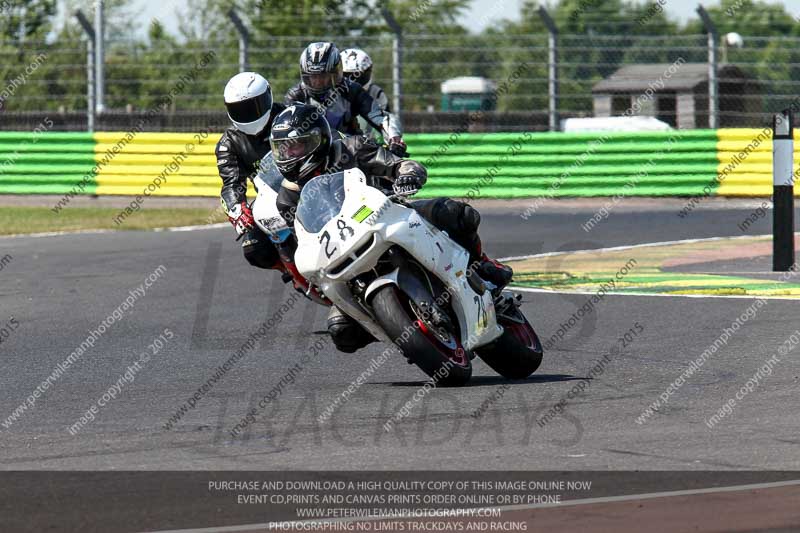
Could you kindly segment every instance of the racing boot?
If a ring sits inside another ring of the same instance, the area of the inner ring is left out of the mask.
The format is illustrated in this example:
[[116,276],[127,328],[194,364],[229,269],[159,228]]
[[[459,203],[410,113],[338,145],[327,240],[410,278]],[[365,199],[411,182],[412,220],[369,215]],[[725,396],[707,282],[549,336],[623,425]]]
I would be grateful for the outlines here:
[[378,340],[364,328],[355,320],[345,314],[335,306],[332,306],[327,319],[327,329],[334,344],[339,351],[346,353],[353,353],[373,342]]
[[493,284],[496,288],[492,290],[493,296],[498,296],[501,292],[510,282],[513,276],[513,269],[510,267],[490,258],[483,252],[479,259],[473,263],[471,270],[484,280]]

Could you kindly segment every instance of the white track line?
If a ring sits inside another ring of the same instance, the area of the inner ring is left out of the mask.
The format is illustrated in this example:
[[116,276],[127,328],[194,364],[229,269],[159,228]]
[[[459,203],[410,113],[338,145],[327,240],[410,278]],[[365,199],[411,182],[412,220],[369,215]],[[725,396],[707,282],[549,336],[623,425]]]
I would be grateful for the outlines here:
[[[767,237],[771,237],[771,234],[763,235],[734,236],[730,237],[717,237],[668,241],[609,247],[583,250],[563,251],[499,258],[498,261],[504,261],[521,260],[546,257],[574,254],[587,254],[643,248],[679,244],[686,244],[727,240],[754,239]],[[799,231],[796,235],[800,235]]]
[[131,231],[174,232],[182,232],[221,228],[230,226],[230,223],[216,223],[218,224],[170,227],[134,230],[98,229],[93,229],[70,231],[48,232],[29,234],[24,234],[2,235],[0,239],[37,238],[71,235],[84,235],[97,234],[120,233]]
[[200,230],[209,229],[214,229],[219,228],[230,227],[230,223],[226,222],[223,222],[214,224],[204,225],[183,226],[177,227],[157,228],[150,230],[158,232],[160,231],[183,232]]
[[[719,295],[713,294],[709,295],[697,294],[677,294],[634,292],[607,292],[604,297],[623,296],[654,297],[688,298],[705,299],[753,299],[758,298],[768,300],[785,300],[796,301],[800,300],[800,296],[737,295]],[[595,295],[598,291],[564,290],[554,290],[510,285],[509,288],[512,292],[525,292],[551,294]],[[763,280],[768,282],[769,280]]]
[[119,230],[103,229],[96,229],[94,230],[81,230],[71,231],[47,232],[28,234],[20,234],[4,235],[0,236],[0,239],[36,238],[50,237],[68,235],[81,235],[96,234],[117,233]]
[[[567,255],[572,254],[593,254],[607,252],[669,245],[708,242],[714,242],[723,240],[754,239],[766,237],[771,237],[771,233],[764,235],[720,237],[667,241],[582,250],[552,252],[499,258],[501,262]],[[608,292],[606,296],[670,297],[695,298],[704,299],[708,298],[729,299],[748,299],[761,298],[771,300],[798,300],[798,297],[784,296],[732,295],[671,294],[639,292]],[[524,292],[552,294],[564,294],[595,295],[596,291],[542,289],[538,288],[511,286],[512,290]],[[719,273],[720,276],[732,275],[730,273]],[[765,282],[780,281],[764,279]]]
[[[777,488],[800,485],[800,480],[783,481],[708,488],[658,492],[569,500],[558,503],[549,503],[527,504],[486,508],[480,509],[496,509],[502,511],[509,511],[573,506],[643,500],[681,496],[685,496]],[[233,526],[151,531],[147,533],[223,533],[252,530],[260,528],[269,529],[270,523],[257,523]],[[369,517],[359,517],[357,518],[341,518],[306,521],[305,523],[312,522],[316,524],[382,520],[381,518]],[[283,525],[303,524],[304,521],[279,522]]]

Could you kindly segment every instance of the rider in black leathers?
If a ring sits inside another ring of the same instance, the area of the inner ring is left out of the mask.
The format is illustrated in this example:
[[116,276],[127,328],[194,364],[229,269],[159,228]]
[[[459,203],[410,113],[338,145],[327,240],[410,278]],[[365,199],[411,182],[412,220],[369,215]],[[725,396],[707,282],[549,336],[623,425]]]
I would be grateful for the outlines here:
[[[427,182],[427,170],[416,161],[399,157],[376,143],[362,136],[347,137],[333,134],[324,116],[313,106],[299,104],[289,107],[275,119],[270,139],[275,162],[284,177],[277,201],[277,208],[288,224],[292,225],[302,188],[314,176],[356,168],[374,178],[383,179],[398,192],[416,191]],[[440,229],[447,232],[450,237],[469,252],[471,265],[475,265],[475,271],[482,278],[501,288],[510,282],[513,271],[508,267],[488,258],[483,252],[478,230],[481,214],[465,202],[444,198],[412,202],[411,206],[424,218]],[[357,322],[343,314],[334,307],[328,319],[328,329],[338,349],[345,352],[354,352],[374,340]]]
[[329,42],[317,42],[309,45],[303,53],[300,60],[301,82],[293,87],[285,95],[285,104],[305,103],[317,106],[325,110],[325,117],[332,129],[348,135],[357,135],[362,134],[358,121],[359,116],[383,136],[391,152],[402,156],[406,154],[406,146],[403,140],[399,122],[395,115],[387,112],[360,84],[344,77],[340,53],[335,45]]
[[225,89],[225,103],[232,125],[222,135],[216,147],[218,172],[222,180],[221,199],[226,213],[239,234],[244,236],[242,247],[245,258],[251,265],[261,268],[283,270],[278,253],[274,245],[256,225],[246,199],[247,181],[257,173],[260,160],[270,151],[269,137],[275,117],[285,109],[285,105],[273,102],[271,89],[267,80],[258,74],[245,71],[231,78]]

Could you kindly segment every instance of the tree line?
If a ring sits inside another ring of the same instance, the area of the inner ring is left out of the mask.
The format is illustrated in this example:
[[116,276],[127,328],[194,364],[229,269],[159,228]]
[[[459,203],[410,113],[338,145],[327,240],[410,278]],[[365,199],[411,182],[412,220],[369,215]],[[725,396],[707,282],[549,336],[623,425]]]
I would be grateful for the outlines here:
[[[190,89],[172,102],[173,111],[220,110],[222,86],[237,70],[238,38],[225,13],[234,6],[252,33],[250,64],[272,81],[277,98],[299,79],[298,61],[301,50],[310,41],[334,38],[341,49],[355,45],[365,47],[375,60],[375,79],[391,91],[391,34],[379,10],[383,4],[389,8],[404,29],[404,106],[407,111],[439,107],[439,83],[453,76],[472,75],[504,80],[522,63],[532,65],[525,75],[497,100],[499,111],[538,110],[546,108],[547,36],[534,0],[525,0],[518,18],[492,11],[491,5],[475,20],[465,19],[471,0],[291,0],[196,0],[180,12],[178,34],[167,32],[155,13],[139,13],[130,0],[107,0],[106,103],[110,109],[146,109],[157,102],[184,70],[213,48],[218,59]],[[682,23],[666,14],[667,0],[559,0],[546,3],[559,28],[561,90],[563,107],[576,111],[591,110],[590,86],[627,62],[672,63],[678,55],[688,61],[706,61],[704,30],[697,15]],[[5,87],[43,53],[48,57],[0,107],[0,111],[85,110],[86,54],[83,33],[71,13],[80,8],[92,19],[92,1],[66,0],[60,10],[56,0],[4,0],[0,4],[0,81]],[[800,23],[781,6],[755,0],[722,0],[719,6],[707,8],[721,35],[734,30],[745,37],[745,48],[726,50],[726,59],[767,84],[776,93],[793,95],[800,80]],[[145,33],[135,26],[148,17],[152,20]],[[494,21],[480,29],[472,27],[481,18]]]

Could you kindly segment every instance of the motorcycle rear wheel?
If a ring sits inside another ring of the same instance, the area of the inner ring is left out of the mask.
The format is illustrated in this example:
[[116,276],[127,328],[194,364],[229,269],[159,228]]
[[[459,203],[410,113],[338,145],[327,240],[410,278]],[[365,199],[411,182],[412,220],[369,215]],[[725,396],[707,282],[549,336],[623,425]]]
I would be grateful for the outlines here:
[[419,316],[410,299],[393,285],[388,285],[379,289],[372,299],[372,305],[378,322],[402,352],[408,361],[416,365],[440,386],[461,386],[468,382],[473,372],[469,354],[463,348],[456,332],[440,331]]
[[502,316],[498,316],[498,324],[504,328],[503,334],[489,345],[481,347],[477,350],[477,355],[489,366],[504,378],[517,380],[527,378],[539,368],[543,358],[543,350],[540,340],[527,319],[519,310],[518,315],[522,322],[518,322]]

